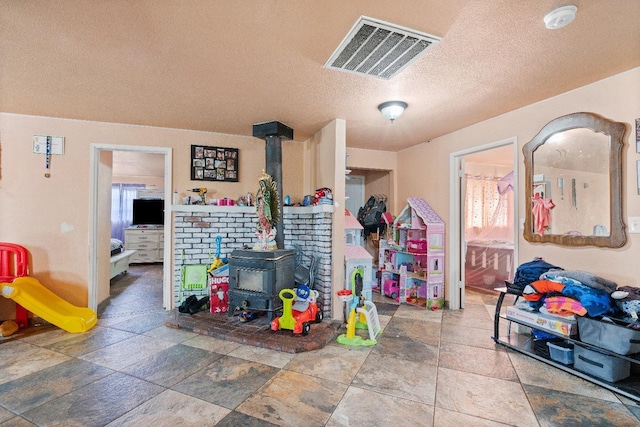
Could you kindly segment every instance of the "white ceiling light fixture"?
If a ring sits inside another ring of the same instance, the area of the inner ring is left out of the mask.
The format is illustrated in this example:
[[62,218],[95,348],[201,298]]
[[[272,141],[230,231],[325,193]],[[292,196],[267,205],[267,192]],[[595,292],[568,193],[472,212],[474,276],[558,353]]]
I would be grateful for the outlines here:
[[553,10],[546,15],[545,14],[544,21],[547,29],[557,29],[562,28],[570,24],[576,18],[577,7],[573,5],[566,5]]
[[406,102],[400,101],[389,101],[381,104],[378,107],[383,117],[391,121],[392,122],[401,116],[408,105]]

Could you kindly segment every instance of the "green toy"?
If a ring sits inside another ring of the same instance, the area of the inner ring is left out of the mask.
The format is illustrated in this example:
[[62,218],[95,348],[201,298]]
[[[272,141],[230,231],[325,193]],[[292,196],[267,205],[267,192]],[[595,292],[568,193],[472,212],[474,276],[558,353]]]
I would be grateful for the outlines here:
[[[362,286],[363,270],[358,268],[353,271],[351,278],[352,284],[352,293],[353,297],[350,301],[350,311],[347,324],[347,332],[338,336],[336,340],[340,344],[356,346],[371,346],[377,343],[376,337],[381,331],[377,310],[374,304],[369,301],[365,301],[362,295]],[[369,339],[362,338],[355,333],[356,328],[368,329],[369,335]],[[349,299],[344,300],[349,304]]]
[[292,330],[294,334],[298,334],[307,335],[310,331],[311,327],[311,323],[320,323],[323,319],[323,313],[321,309],[320,303],[318,303],[319,292],[315,290],[310,290],[305,286],[308,292],[308,297],[301,302],[299,310],[294,309],[293,304],[299,296],[293,289],[282,289],[279,294],[283,304],[283,312],[282,316],[274,318],[271,323],[271,329],[275,331],[283,329],[288,330]]

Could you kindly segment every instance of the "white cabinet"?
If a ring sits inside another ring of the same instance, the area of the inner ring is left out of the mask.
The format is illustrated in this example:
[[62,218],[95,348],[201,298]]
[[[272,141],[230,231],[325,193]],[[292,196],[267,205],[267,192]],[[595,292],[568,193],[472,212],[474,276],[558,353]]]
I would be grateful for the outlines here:
[[162,227],[154,228],[146,228],[132,227],[125,229],[125,250],[135,250],[136,252],[131,256],[130,263],[156,263],[163,262],[164,236],[164,230]]
[[138,189],[137,192],[137,198],[140,199],[164,199],[164,190],[162,189]]

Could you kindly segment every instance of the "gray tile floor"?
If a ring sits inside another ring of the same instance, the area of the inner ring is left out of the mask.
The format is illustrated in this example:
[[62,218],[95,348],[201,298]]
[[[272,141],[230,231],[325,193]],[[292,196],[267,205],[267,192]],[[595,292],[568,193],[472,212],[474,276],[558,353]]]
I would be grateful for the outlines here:
[[346,347],[334,342],[319,350],[294,355],[230,342],[165,327],[161,301],[161,271],[147,267],[137,267],[112,282],[112,300],[94,329],[84,334],[70,334],[53,327],[36,327],[30,332],[0,342],[0,426],[188,426],[456,426],[640,426],[640,408],[630,400],[520,354],[495,345],[491,339],[495,296],[468,292],[464,311],[427,311],[404,305],[390,307],[390,300],[377,296],[384,330],[375,347]]

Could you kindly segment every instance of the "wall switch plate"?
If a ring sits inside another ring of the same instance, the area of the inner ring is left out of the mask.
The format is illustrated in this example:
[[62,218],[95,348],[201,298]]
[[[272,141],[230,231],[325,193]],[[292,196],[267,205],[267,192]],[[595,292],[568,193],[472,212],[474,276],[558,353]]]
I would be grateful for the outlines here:
[[640,217],[628,217],[628,229],[629,233],[640,233]]

